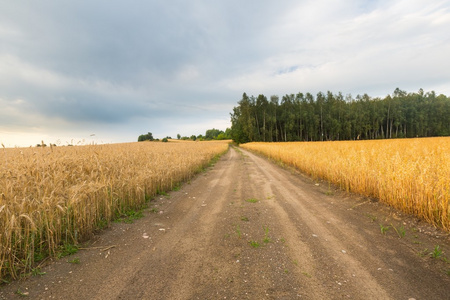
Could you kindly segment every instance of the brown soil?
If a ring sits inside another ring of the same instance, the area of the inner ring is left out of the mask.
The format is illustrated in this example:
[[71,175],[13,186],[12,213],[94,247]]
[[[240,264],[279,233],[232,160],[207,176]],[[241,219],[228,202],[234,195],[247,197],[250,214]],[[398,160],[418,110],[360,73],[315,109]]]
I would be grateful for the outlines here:
[[[348,299],[450,299],[450,265],[443,256],[450,256],[450,238],[448,234],[415,219],[401,214],[375,201],[337,191],[326,183],[314,181],[292,170],[280,167],[247,151],[232,148],[215,166],[168,196],[157,197],[144,217],[131,224],[116,223],[92,239],[87,247],[73,256],[54,261],[42,269],[47,275],[32,277],[0,287],[0,299],[16,299],[18,289],[30,299]],[[442,257],[434,259],[430,254],[437,244],[445,251]],[[380,224],[390,228],[382,235]],[[68,263],[78,257],[80,264]],[[156,208],[160,213],[151,212],[150,208]],[[404,237],[400,237],[403,227],[405,231]]]

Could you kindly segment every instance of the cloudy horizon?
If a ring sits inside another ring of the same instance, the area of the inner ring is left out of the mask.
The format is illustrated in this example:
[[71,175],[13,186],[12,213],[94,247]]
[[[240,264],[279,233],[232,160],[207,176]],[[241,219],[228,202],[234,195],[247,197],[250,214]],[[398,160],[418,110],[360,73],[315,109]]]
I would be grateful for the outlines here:
[[450,96],[450,33],[450,1],[390,0],[371,1],[353,0],[342,3],[321,0],[311,1],[169,1],[12,1],[0,0],[0,142],[8,147],[35,145],[43,140],[47,143],[112,143],[136,141],[139,135],[150,132],[156,137],[204,134],[207,129],[216,128],[223,130],[230,126],[230,113],[245,92],[249,95],[281,95],[302,92],[315,94],[320,91],[356,95],[366,93],[373,97],[384,97],[398,88],[414,93],[420,89]]

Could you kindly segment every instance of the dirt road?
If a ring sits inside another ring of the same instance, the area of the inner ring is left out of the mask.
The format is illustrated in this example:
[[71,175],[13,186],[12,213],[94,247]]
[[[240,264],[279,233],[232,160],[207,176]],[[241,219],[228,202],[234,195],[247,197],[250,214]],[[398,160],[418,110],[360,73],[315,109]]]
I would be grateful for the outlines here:
[[[441,258],[446,255],[450,258],[450,236],[410,217],[403,216],[380,204],[361,197],[351,196],[335,190],[326,183],[316,182],[288,169],[284,169],[260,157],[240,149],[236,150],[232,148],[216,165],[168,196],[157,197],[144,217],[133,224],[116,224],[94,238],[87,248],[70,257],[61,259],[42,269],[46,274],[0,287],[0,299],[19,299],[18,291],[27,295],[29,299],[406,299],[450,299],[450,264]],[[446,253],[439,255],[434,249],[438,244]]]

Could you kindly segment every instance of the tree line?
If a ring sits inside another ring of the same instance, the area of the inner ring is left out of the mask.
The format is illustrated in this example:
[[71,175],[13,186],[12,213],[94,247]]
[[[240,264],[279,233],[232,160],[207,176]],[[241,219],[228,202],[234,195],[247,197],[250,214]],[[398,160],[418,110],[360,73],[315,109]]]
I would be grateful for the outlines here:
[[227,127],[225,131],[223,131],[218,129],[212,128],[214,129],[210,129],[206,130],[205,135],[201,134],[197,136],[193,135],[189,136],[191,137],[185,136],[182,137],[180,134],[177,134],[177,139],[186,140],[191,140],[195,141],[197,140],[201,141],[216,140],[222,140],[231,139],[231,129]]
[[392,94],[382,98],[373,98],[365,94],[352,98],[351,94],[344,97],[342,93],[334,94],[329,91],[325,93],[319,92],[315,97],[310,93],[287,94],[280,99],[276,96],[267,97],[261,94],[257,97],[248,96],[245,92],[231,114],[231,135],[233,140],[238,143],[243,143],[257,141],[274,142],[287,141],[321,141],[344,140],[402,138],[442,136],[450,136],[450,98],[441,94],[437,96],[434,91],[425,93],[421,88],[417,93],[408,93],[398,88]]
[[[199,134],[201,135],[195,136],[197,135],[191,135],[190,137],[186,136],[182,136],[179,134],[177,134],[177,139],[180,140],[191,140],[195,141],[197,140],[201,141],[216,140],[224,140],[231,139],[231,129],[227,127],[225,131],[213,128],[211,129],[206,130],[205,135]],[[160,140],[154,138],[152,133],[148,132],[147,134],[143,134],[138,136],[138,142],[147,141],[158,141]],[[160,141],[166,142],[170,139],[173,139],[169,136],[168,136],[164,138]]]

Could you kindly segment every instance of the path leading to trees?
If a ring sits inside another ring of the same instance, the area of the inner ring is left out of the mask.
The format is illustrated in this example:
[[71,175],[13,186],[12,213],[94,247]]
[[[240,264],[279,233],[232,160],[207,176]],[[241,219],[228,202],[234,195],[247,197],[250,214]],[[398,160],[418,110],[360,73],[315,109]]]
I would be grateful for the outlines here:
[[[450,240],[447,234],[367,199],[347,195],[334,189],[325,183],[313,181],[291,170],[282,168],[260,157],[243,150],[232,148],[216,165],[168,196],[160,196],[152,203],[145,216],[131,224],[115,224],[94,238],[83,250],[72,256],[60,259],[42,269],[46,274],[0,287],[0,299],[17,299],[17,290],[27,295],[29,299],[406,299],[450,299],[450,265],[442,259],[443,255],[450,257]],[[434,251],[436,245],[447,252],[434,259],[430,253],[439,256],[439,251]]]

